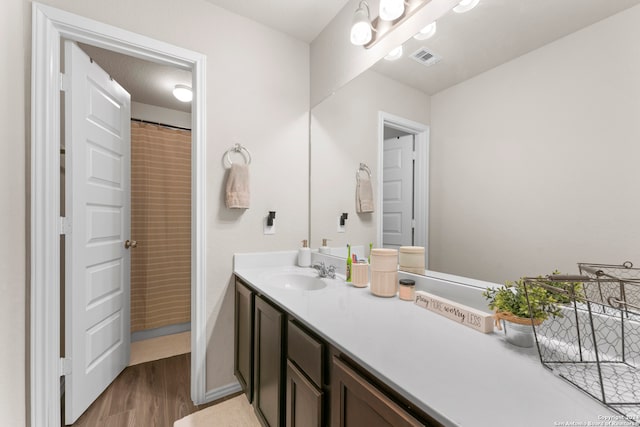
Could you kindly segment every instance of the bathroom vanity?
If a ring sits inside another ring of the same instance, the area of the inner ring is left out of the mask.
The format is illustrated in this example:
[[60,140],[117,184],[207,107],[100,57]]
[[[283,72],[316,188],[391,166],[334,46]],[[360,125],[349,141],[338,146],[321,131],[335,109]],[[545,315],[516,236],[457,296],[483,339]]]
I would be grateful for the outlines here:
[[[430,312],[412,303],[395,298],[382,298],[372,295],[367,288],[356,288],[339,279],[318,279],[314,269],[295,267],[296,251],[258,254],[239,254],[235,256],[235,374],[262,424],[266,426],[471,426],[551,426],[566,422],[596,422],[606,416],[616,416],[612,411],[555,376],[541,365],[535,349],[521,349],[507,344],[499,333],[483,334]],[[417,288],[457,296],[468,304],[478,300],[481,290],[437,278],[415,276]]]

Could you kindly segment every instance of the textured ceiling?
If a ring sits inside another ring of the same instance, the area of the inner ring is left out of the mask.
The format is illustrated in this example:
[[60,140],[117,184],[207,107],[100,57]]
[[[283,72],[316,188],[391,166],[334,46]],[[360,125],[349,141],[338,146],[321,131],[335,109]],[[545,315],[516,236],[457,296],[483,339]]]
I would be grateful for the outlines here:
[[206,0],[211,3],[285,33],[310,44],[322,30],[348,2],[348,0]]
[[[497,66],[621,11],[640,3],[640,0],[481,0],[476,8],[464,14],[448,13],[437,22],[437,33],[430,39],[421,42],[412,38],[403,44],[404,56],[396,61],[380,60],[372,69],[391,78],[418,89],[428,94],[433,94]],[[439,62],[428,68],[408,57],[423,46],[443,57]]]
[[173,97],[172,90],[176,84],[183,84],[192,87],[192,79],[191,72],[176,68],[158,64],[88,45],[80,44],[80,46],[94,61],[131,94],[132,101],[191,113],[191,103],[183,103]]

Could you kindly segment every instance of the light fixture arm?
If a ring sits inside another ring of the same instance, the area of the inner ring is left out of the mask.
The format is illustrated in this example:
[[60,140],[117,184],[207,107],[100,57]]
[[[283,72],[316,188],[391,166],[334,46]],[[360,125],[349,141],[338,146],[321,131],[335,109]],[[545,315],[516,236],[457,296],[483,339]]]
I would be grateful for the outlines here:
[[367,15],[369,18],[370,26],[373,33],[376,33],[377,31],[376,27],[372,25],[371,24],[371,19],[370,6],[369,6],[367,1],[365,0],[361,0],[358,7],[361,8],[364,6],[365,8],[366,6]]
[[[405,9],[401,16],[393,21],[385,21],[381,26],[381,19],[379,16],[369,22],[373,34],[375,34],[370,41],[362,45],[365,49],[369,49],[375,45],[395,28],[403,23],[430,2],[430,0],[423,0],[413,1],[403,0],[403,4],[405,5]],[[364,0],[359,2],[359,9],[363,9],[363,5],[366,6],[367,14],[370,16],[368,3]]]
[[359,3],[358,8],[366,7],[368,17],[371,19],[370,8],[367,1],[365,0],[361,0]]

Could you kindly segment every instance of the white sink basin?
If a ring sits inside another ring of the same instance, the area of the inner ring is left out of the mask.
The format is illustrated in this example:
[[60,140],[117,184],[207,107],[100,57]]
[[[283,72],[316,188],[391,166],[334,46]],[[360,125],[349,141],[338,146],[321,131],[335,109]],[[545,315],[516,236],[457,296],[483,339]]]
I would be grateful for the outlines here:
[[267,279],[269,285],[280,288],[289,290],[308,291],[319,290],[324,288],[328,285],[319,278],[310,275],[295,273],[285,273],[272,276]]

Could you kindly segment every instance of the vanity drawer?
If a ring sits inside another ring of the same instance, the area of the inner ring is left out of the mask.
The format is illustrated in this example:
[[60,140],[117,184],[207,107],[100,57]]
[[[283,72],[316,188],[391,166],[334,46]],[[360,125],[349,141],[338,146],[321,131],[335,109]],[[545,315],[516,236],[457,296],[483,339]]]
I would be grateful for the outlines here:
[[323,344],[303,330],[295,321],[288,320],[288,339],[287,352],[288,358],[296,364],[318,387],[322,387],[324,374],[323,369],[324,365],[323,360]]

